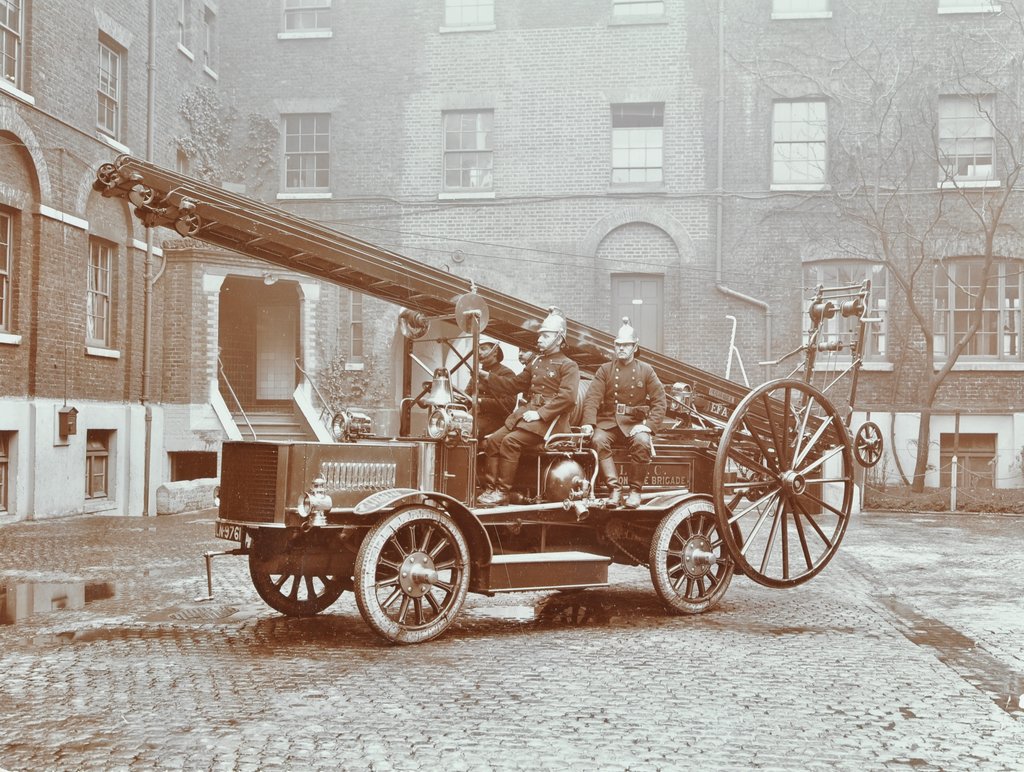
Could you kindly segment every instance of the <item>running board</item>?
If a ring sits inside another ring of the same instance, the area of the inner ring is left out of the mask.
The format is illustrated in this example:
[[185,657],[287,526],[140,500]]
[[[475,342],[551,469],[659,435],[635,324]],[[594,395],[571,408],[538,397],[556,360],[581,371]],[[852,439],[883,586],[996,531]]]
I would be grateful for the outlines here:
[[611,557],[581,552],[564,552],[512,554],[494,556],[490,566],[488,587],[484,592],[491,593],[564,589],[575,589],[599,586],[608,586],[608,569],[611,562]]

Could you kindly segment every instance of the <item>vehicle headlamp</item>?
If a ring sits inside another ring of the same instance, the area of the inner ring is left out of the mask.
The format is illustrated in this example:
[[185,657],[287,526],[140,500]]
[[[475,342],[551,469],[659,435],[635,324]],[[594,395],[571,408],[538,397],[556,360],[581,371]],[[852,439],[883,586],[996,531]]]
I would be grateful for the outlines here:
[[444,407],[437,407],[429,413],[427,424],[427,434],[433,439],[444,439],[451,442],[468,439],[473,434],[473,420],[471,412],[454,405],[448,405]]
[[325,486],[326,482],[323,477],[319,476],[313,480],[312,487],[301,496],[297,505],[297,512],[303,518],[309,520],[311,525],[327,525],[323,514],[333,508],[333,500],[326,492]]
[[366,413],[348,410],[342,410],[334,415],[331,424],[331,433],[334,441],[339,442],[351,441],[372,435],[372,420]]

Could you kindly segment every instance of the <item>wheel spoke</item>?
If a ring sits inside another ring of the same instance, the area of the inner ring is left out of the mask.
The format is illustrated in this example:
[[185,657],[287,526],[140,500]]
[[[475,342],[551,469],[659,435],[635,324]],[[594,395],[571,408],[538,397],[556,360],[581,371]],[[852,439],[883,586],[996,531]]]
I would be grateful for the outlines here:
[[457,562],[455,559],[443,562],[435,563],[435,570],[440,571],[456,568]]
[[806,455],[814,446],[824,432],[832,422],[832,417],[828,416],[816,430],[808,443],[795,458],[792,466],[796,468],[802,463]]
[[[842,512],[810,492],[805,490],[803,495],[810,499],[819,505],[829,510],[841,519],[845,519],[847,516]],[[812,518],[812,523],[814,522]]]
[[735,448],[729,455],[730,460],[751,471],[771,480],[777,479],[777,474],[763,465],[755,459]]
[[304,576],[308,598],[315,598],[317,595],[316,589],[314,583],[314,577],[308,574]]
[[794,468],[798,462],[792,459],[798,459],[802,451],[802,441],[806,434],[807,425],[811,412],[810,407],[811,403],[810,399],[802,410],[797,411],[801,414],[800,428],[796,433],[794,442],[793,453],[790,459],[794,461],[789,465]]
[[392,593],[388,596],[384,602],[380,603],[380,607],[385,610],[392,605],[400,597],[405,596],[400,587],[396,587]]
[[781,522],[781,544],[783,579],[789,579],[789,549],[788,526],[787,520],[788,512],[788,499],[783,500],[779,518]]
[[399,582],[399,575],[395,574],[394,576],[382,579],[378,579],[375,583],[375,589],[381,589],[392,586],[398,586]]
[[[741,555],[745,556],[747,550],[753,543],[756,537],[768,516],[768,514],[771,510],[774,502],[769,502],[762,511],[757,521],[746,538],[746,540],[740,551]],[[777,501],[778,495],[773,493],[771,497]]]
[[[751,437],[757,445],[766,463],[773,464],[772,455],[769,449],[764,443],[758,431],[751,427],[744,416],[743,423]],[[779,464],[781,460],[776,453],[773,472],[777,473],[779,468]]]
[[429,541],[434,529],[433,525],[428,525],[419,546],[418,551],[430,554],[428,550]]
[[425,624],[424,610],[423,605],[422,598],[414,598],[413,603],[415,611],[416,621],[419,626]]
[[441,613],[441,607],[430,591],[423,596],[431,607],[435,614],[436,615]]
[[404,624],[409,610],[410,598],[407,594],[403,593],[402,595],[402,599],[398,613],[397,620],[400,623]]
[[[438,543],[437,546],[427,553],[431,559],[436,561],[437,555],[441,553],[445,547],[449,546],[449,540],[445,538],[441,538]],[[425,544],[423,551],[427,552]]]
[[805,476],[810,472],[816,469],[828,460],[835,456],[835,454],[843,450],[843,446],[837,445],[823,451],[820,456],[807,466],[796,471]]
[[763,575],[767,572],[767,568],[770,557],[778,532],[780,522],[779,511],[782,506],[782,498],[781,496],[776,500],[774,508],[775,514],[772,518],[772,523],[763,553],[760,571]]
[[813,561],[810,554],[809,546],[807,542],[806,533],[800,516],[807,517],[799,501],[794,501],[793,518],[794,524],[797,532],[807,568],[809,571],[813,566]]
[[300,579],[297,574],[292,576],[292,580],[293,579],[288,597],[293,601],[298,601],[298,593],[300,585]]
[[[799,500],[795,502],[802,512],[807,521],[813,528],[828,550],[832,550],[833,546],[831,541],[826,535],[816,521],[814,517],[810,514]],[[824,503],[819,500],[819,503]]]
[[[764,502],[774,496],[778,495],[778,488],[775,488],[751,503],[746,508],[739,512],[734,514],[728,521],[730,525],[733,525],[744,516],[751,511],[756,509]],[[732,507],[730,507],[730,512],[733,512]]]
[[443,581],[439,579],[434,581],[434,586],[439,588],[443,590],[447,593],[451,593],[454,589],[454,585],[452,583]]
[[782,464],[785,456],[784,449],[784,437],[779,436],[775,421],[772,414],[772,407],[767,392],[761,394],[761,400],[765,413],[767,424],[773,440],[774,445],[778,451],[779,457],[780,468],[783,468]]

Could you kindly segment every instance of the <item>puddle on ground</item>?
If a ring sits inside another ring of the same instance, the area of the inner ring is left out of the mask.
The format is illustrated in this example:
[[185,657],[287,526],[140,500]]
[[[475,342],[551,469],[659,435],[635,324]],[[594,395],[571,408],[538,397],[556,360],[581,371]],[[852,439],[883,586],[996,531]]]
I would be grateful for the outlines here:
[[931,650],[939,660],[956,672],[962,678],[987,696],[999,707],[1016,718],[1024,717],[1024,675],[978,646],[974,640],[940,621],[921,613],[917,609],[890,596],[875,596],[893,615],[901,633],[912,643]]
[[87,603],[114,597],[117,593],[117,586],[115,582],[95,581],[80,581],[76,582],[24,582],[0,586],[0,624],[15,624],[37,614],[63,609],[75,610],[84,608]]

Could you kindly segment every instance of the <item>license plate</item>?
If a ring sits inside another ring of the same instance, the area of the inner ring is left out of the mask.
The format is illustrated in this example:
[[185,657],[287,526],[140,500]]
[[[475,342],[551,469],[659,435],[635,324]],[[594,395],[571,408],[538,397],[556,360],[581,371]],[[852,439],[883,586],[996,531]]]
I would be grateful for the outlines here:
[[241,542],[243,537],[243,530],[241,525],[225,523],[219,521],[215,523],[215,536],[218,538]]

